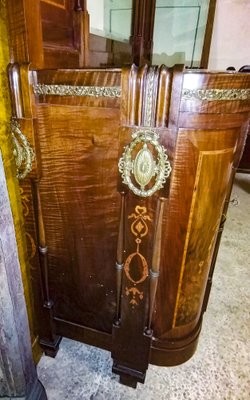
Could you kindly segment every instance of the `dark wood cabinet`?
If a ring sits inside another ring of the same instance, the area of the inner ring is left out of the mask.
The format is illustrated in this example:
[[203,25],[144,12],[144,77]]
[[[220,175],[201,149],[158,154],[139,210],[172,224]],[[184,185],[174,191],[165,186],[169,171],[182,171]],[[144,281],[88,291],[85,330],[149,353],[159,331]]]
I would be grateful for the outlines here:
[[22,181],[33,208],[26,226],[36,249],[31,268],[40,343],[48,355],[55,355],[62,335],[109,350],[114,360],[113,370],[120,375],[123,383],[133,386],[144,381],[148,363],[167,366],[180,364],[190,358],[195,350],[212,279],[213,257],[221,221],[247,132],[250,106],[250,78],[249,74],[212,73],[205,71],[184,71],[182,67],[129,67],[124,69],[32,70],[25,66],[13,65],[10,69],[11,90],[13,95],[13,113],[35,153],[32,172]]
[[[133,386],[144,381],[148,363],[166,366],[177,365],[189,359],[195,351],[212,282],[212,277],[234,176],[243,150],[249,124],[250,100],[250,74],[185,70],[183,64],[172,67],[131,66],[123,68],[85,68],[89,66],[118,65],[136,60],[138,65],[151,60],[154,0],[134,1],[131,43],[124,43],[89,34],[89,18],[85,1],[55,0],[9,0],[8,6],[11,61],[9,72],[13,114],[12,128],[15,139],[18,170],[25,217],[31,281],[33,289],[33,311],[32,340],[40,343],[47,355],[55,356],[62,336],[110,350],[114,361],[112,370],[119,374],[123,383]],[[211,33],[211,23],[207,26],[206,51]],[[211,19],[216,1],[210,1]],[[204,67],[208,59],[203,57]]]

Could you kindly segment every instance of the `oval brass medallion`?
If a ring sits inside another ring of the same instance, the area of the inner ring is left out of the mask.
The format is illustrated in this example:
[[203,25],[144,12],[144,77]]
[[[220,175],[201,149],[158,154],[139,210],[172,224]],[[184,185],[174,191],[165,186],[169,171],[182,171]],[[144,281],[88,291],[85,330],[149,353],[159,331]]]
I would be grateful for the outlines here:
[[[141,197],[147,197],[152,195],[158,190],[162,188],[171,171],[171,167],[164,147],[159,142],[159,134],[153,129],[144,128],[136,131],[131,135],[133,139],[125,148],[122,156],[119,161],[118,167],[122,177],[123,183],[127,185],[133,193]],[[141,142],[143,146],[136,155],[135,159],[131,159],[137,147]],[[148,143],[152,146],[156,155],[156,160],[148,147]],[[151,182],[154,177],[154,181],[149,188],[145,189],[146,186],[151,183]],[[135,180],[139,187],[135,185],[132,179],[132,174]]]
[[146,143],[145,143],[143,147],[138,153],[135,159],[134,164],[133,172],[135,179],[142,189],[143,188],[150,182],[150,181],[154,175],[155,163],[152,154],[149,150]]

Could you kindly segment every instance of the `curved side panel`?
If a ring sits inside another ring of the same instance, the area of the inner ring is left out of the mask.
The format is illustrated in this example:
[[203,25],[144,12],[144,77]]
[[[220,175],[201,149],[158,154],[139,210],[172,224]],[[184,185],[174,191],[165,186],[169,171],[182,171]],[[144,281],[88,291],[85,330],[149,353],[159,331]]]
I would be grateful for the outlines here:
[[[230,97],[230,92],[242,94],[249,91],[249,83],[246,78],[237,75],[186,72],[184,75],[179,115],[175,122],[178,132],[177,142],[175,150],[168,208],[166,212],[166,222],[162,245],[162,258],[153,325],[154,336],[156,339],[152,345],[151,362],[160,365],[175,365],[186,361],[194,353],[199,334],[202,310],[208,279],[211,279],[210,270],[223,211],[232,184],[235,166],[239,161],[239,155],[242,151],[248,124],[249,112],[249,98]],[[195,88],[200,88],[214,98],[200,99]],[[187,89],[192,90],[193,96],[189,98],[185,95]],[[224,97],[218,98],[218,89],[223,91]]]

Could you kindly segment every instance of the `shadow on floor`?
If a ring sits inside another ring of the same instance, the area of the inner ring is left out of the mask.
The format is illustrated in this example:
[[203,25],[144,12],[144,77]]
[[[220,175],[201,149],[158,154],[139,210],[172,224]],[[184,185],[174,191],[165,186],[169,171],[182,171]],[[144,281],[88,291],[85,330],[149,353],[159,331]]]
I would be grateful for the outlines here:
[[240,173],[242,174],[236,174],[235,181],[234,180],[234,185],[240,188],[246,192],[246,193],[250,194],[250,174],[244,174]]

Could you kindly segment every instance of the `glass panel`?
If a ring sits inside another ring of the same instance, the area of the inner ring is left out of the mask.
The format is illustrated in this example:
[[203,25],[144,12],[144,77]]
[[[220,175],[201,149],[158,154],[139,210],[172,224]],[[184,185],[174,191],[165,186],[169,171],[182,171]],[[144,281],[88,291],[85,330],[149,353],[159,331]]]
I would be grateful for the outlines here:
[[191,68],[199,67],[201,58],[209,5],[209,0],[156,0],[155,21],[154,29],[153,64],[164,64],[171,66],[177,63],[182,63]]
[[87,7],[90,17],[90,33],[108,38],[115,39],[115,40],[128,42],[131,34],[132,10],[132,0],[87,0]]

